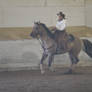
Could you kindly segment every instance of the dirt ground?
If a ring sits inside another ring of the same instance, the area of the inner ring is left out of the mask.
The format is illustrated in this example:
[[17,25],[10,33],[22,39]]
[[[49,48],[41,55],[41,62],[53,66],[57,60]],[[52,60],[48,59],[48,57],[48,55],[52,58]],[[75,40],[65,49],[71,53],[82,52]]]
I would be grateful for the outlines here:
[[68,68],[59,68],[55,70],[57,71],[53,73],[47,70],[46,69],[46,73],[43,75],[41,75],[39,70],[29,71],[20,71],[12,72],[14,71],[10,72],[0,72],[0,92],[92,92],[92,67],[77,67],[75,71],[72,75],[65,75],[64,72],[67,71]]

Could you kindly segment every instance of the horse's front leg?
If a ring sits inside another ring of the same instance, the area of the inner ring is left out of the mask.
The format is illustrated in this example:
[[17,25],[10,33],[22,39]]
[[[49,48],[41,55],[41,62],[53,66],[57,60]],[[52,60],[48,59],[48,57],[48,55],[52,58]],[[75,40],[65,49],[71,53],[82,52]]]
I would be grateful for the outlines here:
[[52,65],[52,64],[54,61],[54,55],[53,54],[49,54],[48,65],[49,69],[53,72],[55,71]]
[[48,55],[44,53],[43,54],[40,62],[40,66],[41,74],[44,74],[45,72],[45,70],[43,68],[43,61],[45,61],[45,59],[46,59]]

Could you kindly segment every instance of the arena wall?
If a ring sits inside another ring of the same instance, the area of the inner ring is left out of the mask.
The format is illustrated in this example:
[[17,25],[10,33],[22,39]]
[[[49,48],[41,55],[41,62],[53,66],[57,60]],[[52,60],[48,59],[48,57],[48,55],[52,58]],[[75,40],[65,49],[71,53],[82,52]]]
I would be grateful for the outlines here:
[[66,15],[67,23],[68,26],[81,26],[85,25],[85,18],[84,13],[85,15],[84,4],[84,0],[0,0],[0,27],[28,27],[32,26],[34,21],[39,21],[40,19],[40,21],[45,23],[49,26],[52,26],[56,24],[57,17],[56,15],[59,11],[63,11]]
[[86,24],[87,26],[92,28],[92,0],[86,0],[86,5],[85,9],[86,13],[85,11],[86,19]]

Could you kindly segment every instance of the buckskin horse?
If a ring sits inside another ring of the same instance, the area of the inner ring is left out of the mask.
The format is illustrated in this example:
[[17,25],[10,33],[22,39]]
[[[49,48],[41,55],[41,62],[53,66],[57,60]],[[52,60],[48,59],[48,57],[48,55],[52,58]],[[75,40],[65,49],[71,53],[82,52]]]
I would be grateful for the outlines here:
[[[82,50],[88,54],[88,56],[92,58],[92,44],[89,40],[85,39],[79,39],[79,38],[72,35],[74,38],[74,40],[70,41],[69,40],[69,36],[71,36],[67,33],[66,33],[62,35],[62,32],[60,35],[59,33],[57,37],[55,33],[54,35],[49,28],[47,28],[45,24],[38,22],[36,22],[36,24],[35,22],[31,33],[30,36],[39,40],[41,45],[43,49],[43,52],[42,57],[40,62],[40,66],[41,74],[44,74],[45,72],[45,70],[43,68],[43,63],[48,56],[48,66],[50,70],[54,70],[53,69],[51,66],[51,65],[54,60],[54,56],[56,55],[63,54],[68,52],[71,62],[71,65],[69,69],[66,73],[67,74],[72,74],[74,69],[76,65],[79,61],[79,60],[78,56],[81,50]],[[66,48],[61,48],[58,50],[57,51],[58,45],[60,46],[61,44],[61,47],[65,47]],[[59,41],[59,44],[57,44],[57,41]]]

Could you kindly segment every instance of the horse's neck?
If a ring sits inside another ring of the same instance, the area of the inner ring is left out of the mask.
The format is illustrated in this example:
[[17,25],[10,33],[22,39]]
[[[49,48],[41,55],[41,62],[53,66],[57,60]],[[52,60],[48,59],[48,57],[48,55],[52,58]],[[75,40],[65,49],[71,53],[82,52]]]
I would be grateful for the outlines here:
[[39,37],[39,41],[43,49],[44,48],[48,48],[46,41],[40,38]]
[[[39,38],[39,39],[42,44],[46,43],[48,41],[48,37],[46,35]],[[45,36],[46,36],[46,37],[45,38]]]
[[53,39],[53,34],[52,33],[46,25],[45,26],[44,24],[43,29],[48,37],[52,39]]
[[45,31],[41,37],[39,38],[43,41],[47,41],[49,38],[50,40],[50,38],[46,31]]
[[43,34],[40,38],[40,42],[45,45],[47,46],[45,47],[48,47],[54,43],[54,39],[50,36],[52,36],[52,34],[47,27],[44,27],[43,30]]
[[49,37],[45,38],[47,39],[40,38],[39,40],[42,47],[47,48],[51,47],[54,43],[55,45],[55,41]]

